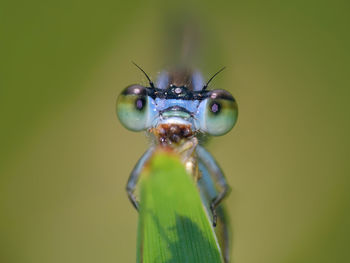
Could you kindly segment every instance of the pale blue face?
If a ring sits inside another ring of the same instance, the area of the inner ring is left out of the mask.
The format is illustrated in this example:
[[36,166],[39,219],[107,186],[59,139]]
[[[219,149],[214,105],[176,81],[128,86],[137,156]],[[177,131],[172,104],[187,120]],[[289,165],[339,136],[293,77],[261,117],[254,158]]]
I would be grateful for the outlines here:
[[198,71],[187,77],[187,82],[179,85],[176,79],[172,78],[171,74],[165,72],[161,74],[155,87],[145,87],[138,85],[132,85],[126,88],[119,96],[117,102],[117,114],[122,124],[127,128],[134,131],[148,130],[152,128],[156,128],[161,124],[184,125],[188,126],[194,134],[199,132],[217,136],[222,135],[230,131],[236,122],[238,113],[237,104],[231,94],[224,90],[211,90],[202,89],[205,85]]

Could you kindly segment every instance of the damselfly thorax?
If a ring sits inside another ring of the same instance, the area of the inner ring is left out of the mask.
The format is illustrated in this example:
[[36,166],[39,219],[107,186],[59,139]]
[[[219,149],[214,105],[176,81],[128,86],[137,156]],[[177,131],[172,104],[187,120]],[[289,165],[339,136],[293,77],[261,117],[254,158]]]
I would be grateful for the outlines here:
[[181,158],[187,170],[193,177],[198,186],[203,204],[211,215],[212,224],[216,226],[215,231],[224,254],[225,262],[228,262],[229,254],[229,238],[227,218],[223,207],[220,203],[229,191],[229,187],[220,168],[212,156],[204,147],[199,144],[199,140],[205,136],[218,136],[223,135],[230,131],[236,122],[238,114],[237,103],[231,94],[223,89],[209,90],[207,85],[221,70],[215,74],[205,84],[199,72],[188,70],[178,70],[161,73],[155,85],[141,68],[140,68],[149,81],[149,86],[133,85],[128,86],[119,96],[117,102],[117,113],[120,121],[127,128],[133,131],[146,131],[152,139],[152,144],[138,162],[130,175],[127,185],[128,196],[134,206],[138,209],[138,201],[134,193],[142,169],[155,150],[160,147],[177,153]]

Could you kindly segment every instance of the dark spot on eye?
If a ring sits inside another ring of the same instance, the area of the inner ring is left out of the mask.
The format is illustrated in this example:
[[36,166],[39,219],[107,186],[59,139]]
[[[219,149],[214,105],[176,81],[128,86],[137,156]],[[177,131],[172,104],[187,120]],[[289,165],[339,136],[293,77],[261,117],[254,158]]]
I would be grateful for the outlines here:
[[211,101],[210,107],[210,111],[215,114],[216,114],[220,113],[221,109],[221,107],[220,103],[219,103],[215,101],[213,101],[212,103]]
[[138,98],[135,102],[135,106],[137,110],[142,111],[144,109],[145,105],[146,102],[144,98]]

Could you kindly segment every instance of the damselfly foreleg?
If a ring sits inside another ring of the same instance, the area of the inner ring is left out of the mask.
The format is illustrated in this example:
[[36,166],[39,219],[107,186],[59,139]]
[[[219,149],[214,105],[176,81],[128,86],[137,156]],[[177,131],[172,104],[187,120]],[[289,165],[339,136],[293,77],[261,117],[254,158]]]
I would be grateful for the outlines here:
[[213,177],[213,181],[217,184],[219,188],[219,192],[216,197],[213,198],[210,204],[210,209],[212,213],[213,217],[213,226],[215,227],[217,223],[217,217],[216,208],[220,203],[228,194],[230,192],[230,188],[223,173],[221,169],[215,160],[209,152],[204,148],[199,145],[198,145],[196,149],[197,155],[199,159],[206,167],[210,173],[210,176]]
[[140,175],[146,163],[150,158],[152,155],[154,151],[155,147],[151,147],[144,153],[135,166],[130,175],[127,184],[126,189],[129,199],[133,205],[136,209],[137,210],[139,210],[139,202],[138,202],[136,197],[134,194]]

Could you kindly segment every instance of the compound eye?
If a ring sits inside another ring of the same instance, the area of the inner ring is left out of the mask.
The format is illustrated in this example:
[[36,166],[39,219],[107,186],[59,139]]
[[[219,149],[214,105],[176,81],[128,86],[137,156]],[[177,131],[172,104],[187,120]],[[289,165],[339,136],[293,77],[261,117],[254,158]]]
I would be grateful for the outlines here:
[[134,131],[140,131],[144,130],[148,128],[149,110],[149,99],[147,95],[147,90],[145,87],[138,85],[131,85],[122,91],[122,93],[118,96],[116,108],[118,117],[121,123],[128,129]]
[[224,90],[214,90],[209,93],[209,97],[205,101],[205,110],[204,116],[202,122],[202,129],[211,135],[217,136],[225,134],[231,130],[235,124],[238,116],[238,107],[236,102],[232,95],[228,92]]

